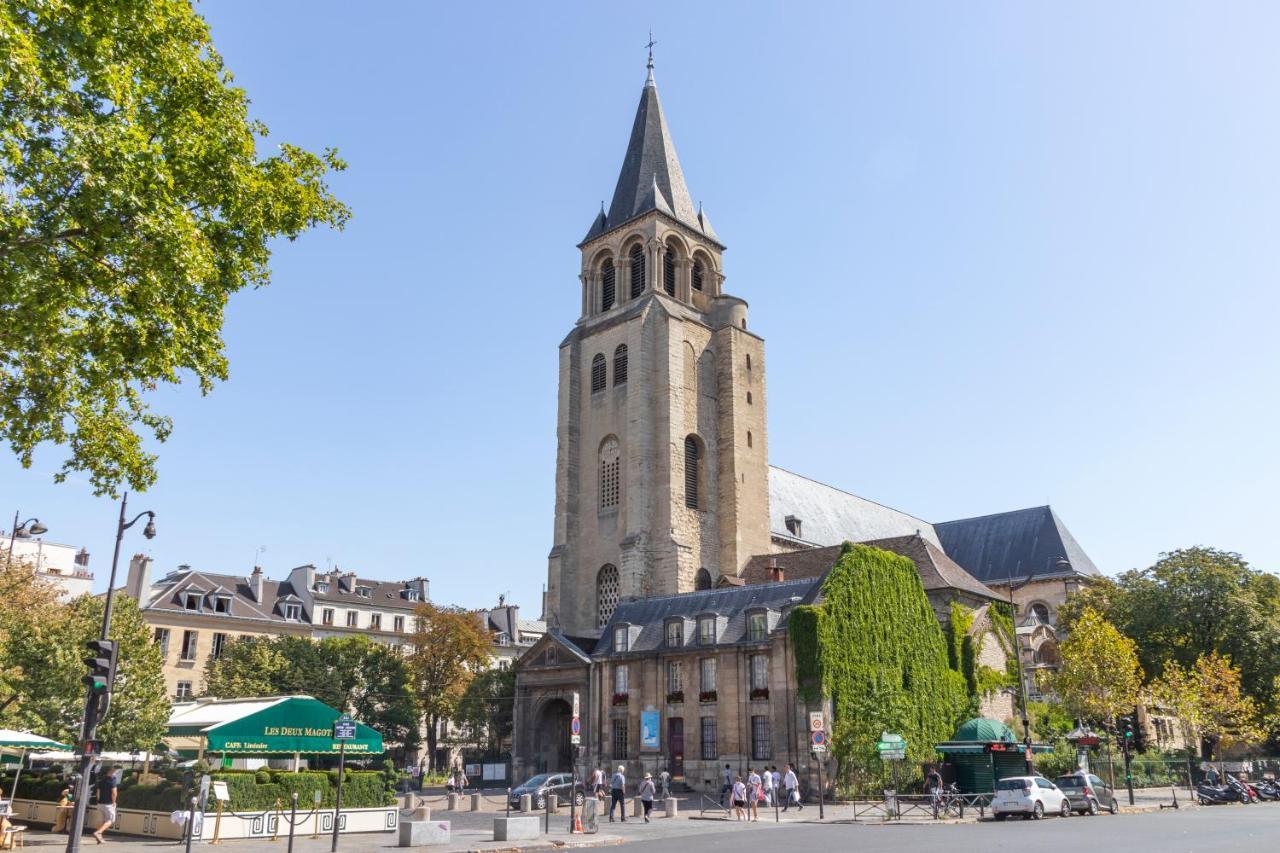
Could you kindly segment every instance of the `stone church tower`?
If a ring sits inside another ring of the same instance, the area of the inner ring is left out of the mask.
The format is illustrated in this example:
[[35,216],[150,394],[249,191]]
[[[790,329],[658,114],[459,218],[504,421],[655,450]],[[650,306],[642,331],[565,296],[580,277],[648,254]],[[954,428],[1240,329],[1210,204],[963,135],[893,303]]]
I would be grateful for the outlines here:
[[553,626],[572,636],[598,636],[618,601],[709,588],[721,575],[737,576],[751,556],[770,551],[763,339],[748,329],[746,301],[723,292],[722,245],[704,213],[691,200],[660,104],[651,61],[611,205],[599,213],[581,245],[581,315],[560,347],[554,547],[549,556],[547,615]]

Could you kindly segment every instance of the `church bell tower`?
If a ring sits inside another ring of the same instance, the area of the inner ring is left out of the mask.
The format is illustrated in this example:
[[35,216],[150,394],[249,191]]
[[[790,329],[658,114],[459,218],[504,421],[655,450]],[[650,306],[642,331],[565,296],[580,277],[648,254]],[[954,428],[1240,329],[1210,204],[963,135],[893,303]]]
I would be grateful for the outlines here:
[[612,203],[598,213],[581,244],[581,315],[560,346],[554,546],[549,557],[547,608],[552,625],[572,636],[598,636],[619,600],[680,593],[713,586],[721,576],[737,576],[750,556],[770,551],[763,339],[747,328],[747,302],[724,292],[723,247],[703,210],[691,200],[660,103],[651,58]]

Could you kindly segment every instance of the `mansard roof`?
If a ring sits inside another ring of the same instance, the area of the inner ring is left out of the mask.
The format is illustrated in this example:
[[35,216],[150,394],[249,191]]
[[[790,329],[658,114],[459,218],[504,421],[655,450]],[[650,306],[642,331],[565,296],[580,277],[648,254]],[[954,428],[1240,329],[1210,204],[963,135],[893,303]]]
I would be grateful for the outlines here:
[[987,583],[1004,583],[1011,579],[1034,577],[1057,577],[1073,575],[1098,576],[1100,572],[1052,509],[1048,505],[936,524],[935,528],[947,554],[980,581]]
[[[942,547],[933,526],[928,522],[908,514],[774,466],[769,467],[770,530],[773,536],[805,545],[827,546],[838,545],[846,541],[859,542],[918,534],[934,545]],[[787,516],[793,516],[801,522],[800,536],[791,535],[786,525]]]
[[652,211],[659,211],[720,245],[707,219],[695,208],[688,190],[659,98],[651,69],[641,95],[624,160],[607,213],[603,210],[597,215],[584,239],[584,243]]
[[745,641],[747,636],[747,611],[762,609],[781,612],[782,608],[799,603],[810,603],[818,588],[818,579],[810,578],[778,583],[725,587],[667,596],[643,598],[619,603],[609,624],[594,648],[594,656],[612,654],[613,626],[624,624],[642,629],[629,645],[628,653],[659,649],[664,647],[666,621],[677,618],[694,619],[700,615],[714,614],[724,621],[717,633],[717,646]]

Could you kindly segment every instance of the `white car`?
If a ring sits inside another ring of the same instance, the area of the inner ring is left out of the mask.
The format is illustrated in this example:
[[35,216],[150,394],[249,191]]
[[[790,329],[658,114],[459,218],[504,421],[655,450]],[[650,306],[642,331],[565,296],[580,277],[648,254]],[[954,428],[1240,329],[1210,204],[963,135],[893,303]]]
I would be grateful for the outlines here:
[[1067,796],[1052,781],[1040,776],[1024,776],[1001,779],[997,782],[991,807],[994,820],[1002,821],[1012,814],[1018,814],[1039,820],[1046,814],[1056,814],[1066,818],[1072,814],[1072,806]]

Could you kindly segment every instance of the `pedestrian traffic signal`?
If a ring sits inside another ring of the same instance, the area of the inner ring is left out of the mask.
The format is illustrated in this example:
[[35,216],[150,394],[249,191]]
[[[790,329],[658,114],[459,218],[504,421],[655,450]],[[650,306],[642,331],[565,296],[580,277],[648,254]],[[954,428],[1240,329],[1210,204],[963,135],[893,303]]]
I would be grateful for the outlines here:
[[103,696],[109,692],[114,681],[117,662],[118,650],[116,642],[109,640],[93,640],[86,643],[91,655],[83,660],[89,671],[82,680],[96,696]]

